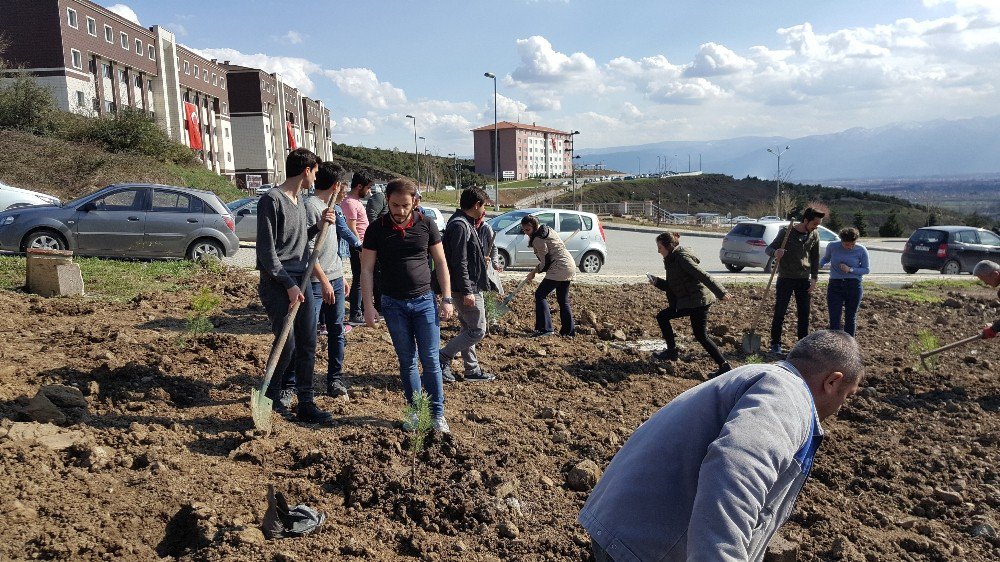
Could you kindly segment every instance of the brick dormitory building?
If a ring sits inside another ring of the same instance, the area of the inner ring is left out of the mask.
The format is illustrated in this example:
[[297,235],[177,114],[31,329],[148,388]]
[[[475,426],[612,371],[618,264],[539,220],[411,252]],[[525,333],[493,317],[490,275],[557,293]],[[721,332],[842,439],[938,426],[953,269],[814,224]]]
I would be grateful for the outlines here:
[[284,155],[294,147],[306,146],[325,159],[333,158],[329,110],[322,102],[302,96],[296,89],[282,82],[280,75],[207,59],[178,43],[173,33],[160,26],[145,28],[87,0],[0,0],[0,35],[8,46],[2,56],[10,63],[10,73],[28,73],[51,90],[58,106],[63,110],[97,117],[112,116],[126,106],[150,113],[171,138],[194,149],[206,167],[245,188],[249,176],[251,183],[273,183],[284,178]]
[[[497,124],[500,172],[514,173],[505,179],[515,179],[563,177],[571,174],[571,155],[569,150],[573,141],[571,133],[540,126],[502,121]],[[496,152],[494,142],[494,124],[489,124],[473,130],[475,172],[492,177],[495,169],[494,165]]]

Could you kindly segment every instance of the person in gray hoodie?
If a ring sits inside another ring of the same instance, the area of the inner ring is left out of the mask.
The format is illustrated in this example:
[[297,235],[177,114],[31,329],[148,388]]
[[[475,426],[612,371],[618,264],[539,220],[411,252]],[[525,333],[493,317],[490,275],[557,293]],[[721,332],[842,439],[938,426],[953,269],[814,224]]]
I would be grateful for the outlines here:
[[864,370],[858,345],[846,332],[821,330],[800,339],[784,362],[745,365],[697,386],[678,396],[642,424],[613,458],[579,515],[579,521],[591,536],[593,553],[597,562],[684,561],[762,561],[770,539],[791,514],[796,499],[808,477],[823,436],[820,421],[836,413],[863,381]]

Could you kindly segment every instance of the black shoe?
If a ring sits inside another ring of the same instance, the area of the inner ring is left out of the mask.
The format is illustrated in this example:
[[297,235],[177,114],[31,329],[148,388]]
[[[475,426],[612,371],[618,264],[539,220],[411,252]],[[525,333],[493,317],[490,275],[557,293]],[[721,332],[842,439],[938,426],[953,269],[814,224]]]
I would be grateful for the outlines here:
[[442,354],[439,354],[439,361],[441,369],[442,375],[442,381],[446,383],[452,383],[457,381],[452,371],[451,366],[451,360],[447,358]]
[[495,380],[496,376],[492,374],[485,372],[480,369],[474,372],[470,373],[466,373],[464,377],[466,381],[475,382],[483,382]]
[[534,338],[541,337],[546,337],[555,335],[555,331],[551,330],[546,331],[536,330],[529,336]]
[[676,348],[672,349],[667,349],[652,353],[652,358],[659,360],[672,361],[677,360],[679,356],[678,352]]
[[327,395],[336,398],[344,396],[348,396],[348,390],[341,380],[336,380],[327,385]]
[[277,402],[283,406],[285,410],[289,410],[292,406],[293,400],[295,396],[295,389],[284,389],[279,392],[279,397]]
[[327,423],[333,420],[333,414],[320,409],[315,402],[300,402],[297,408],[296,417],[297,421],[307,423]]
[[784,357],[787,353],[787,351],[783,349],[779,344],[774,344],[770,347],[769,354],[780,357]]
[[728,362],[721,365],[713,372],[709,374],[709,379],[714,378],[723,374],[733,369]]
[[351,316],[348,321],[348,324],[352,326],[364,326],[365,322],[363,317]]

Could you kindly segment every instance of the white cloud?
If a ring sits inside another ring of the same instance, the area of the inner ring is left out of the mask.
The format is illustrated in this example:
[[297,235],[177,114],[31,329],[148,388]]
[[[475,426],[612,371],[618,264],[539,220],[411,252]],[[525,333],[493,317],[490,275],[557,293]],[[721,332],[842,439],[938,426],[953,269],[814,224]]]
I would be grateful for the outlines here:
[[294,57],[271,56],[262,53],[252,54],[245,54],[233,49],[226,48],[218,49],[211,48],[209,49],[191,49],[207,58],[223,61],[227,60],[239,65],[262,69],[270,73],[278,73],[283,81],[296,88],[304,95],[312,95],[315,90],[315,85],[310,76],[323,72],[319,65],[306,59]]
[[186,28],[183,24],[177,23],[166,24],[165,28],[172,32],[178,37],[188,37],[188,32]]
[[405,92],[388,82],[381,82],[373,70],[365,68],[344,68],[337,70],[326,70],[322,73],[329,78],[343,93],[361,101],[371,107],[384,109],[407,103],[407,98]]
[[509,76],[514,82],[524,84],[551,83],[563,83],[595,76],[597,72],[597,64],[592,58],[583,53],[575,53],[568,55],[554,50],[550,42],[542,36],[532,36],[526,39],[517,39],[516,44],[521,63]]
[[685,70],[685,76],[698,77],[707,77],[731,74],[754,68],[754,61],[740,56],[728,48],[713,42],[709,42],[701,45],[698,52],[693,61]]
[[139,19],[135,11],[127,5],[119,3],[107,7],[108,10],[135,24],[140,25]]
[[372,120],[366,117],[354,118],[345,116],[333,133],[340,135],[368,135],[373,134],[376,130],[376,125]]
[[303,37],[300,33],[293,30],[289,30],[286,34],[281,37],[283,41],[289,44],[296,45],[303,43]]

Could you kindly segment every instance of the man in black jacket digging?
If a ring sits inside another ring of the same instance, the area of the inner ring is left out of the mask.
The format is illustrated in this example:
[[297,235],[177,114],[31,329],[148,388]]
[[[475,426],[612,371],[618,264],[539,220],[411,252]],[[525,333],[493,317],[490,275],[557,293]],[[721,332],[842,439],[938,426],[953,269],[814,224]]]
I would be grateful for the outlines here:
[[483,371],[479,364],[475,346],[486,334],[486,319],[484,294],[489,288],[488,268],[493,267],[486,244],[492,245],[492,236],[488,232],[489,240],[484,240],[480,234],[481,228],[491,228],[483,224],[488,197],[485,191],[477,186],[462,191],[460,206],[448,221],[443,237],[444,249],[450,275],[452,293],[456,296],[455,306],[461,326],[460,332],[441,349],[440,356],[443,382],[454,382],[456,378],[451,370],[451,363],[456,354],[461,353],[464,365],[465,381],[492,381],[496,376]]

